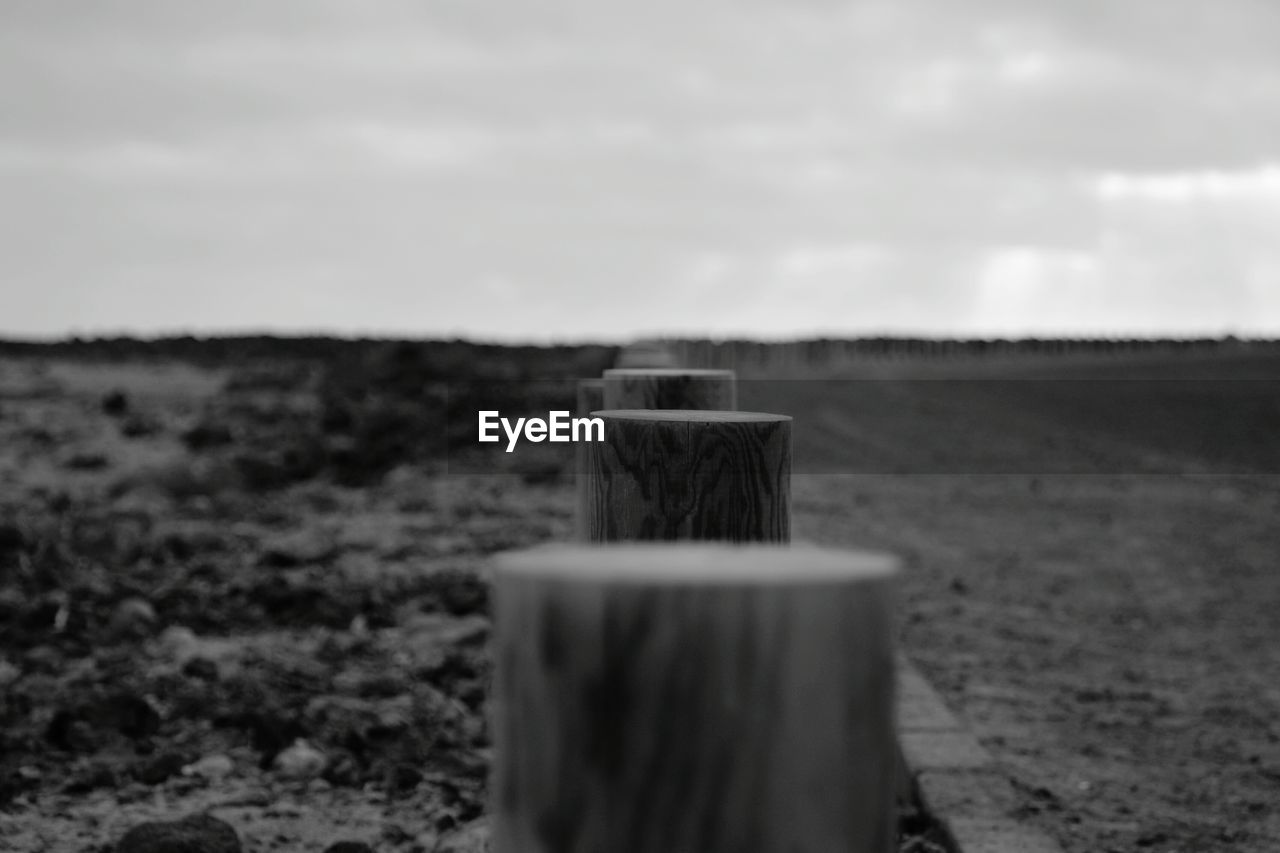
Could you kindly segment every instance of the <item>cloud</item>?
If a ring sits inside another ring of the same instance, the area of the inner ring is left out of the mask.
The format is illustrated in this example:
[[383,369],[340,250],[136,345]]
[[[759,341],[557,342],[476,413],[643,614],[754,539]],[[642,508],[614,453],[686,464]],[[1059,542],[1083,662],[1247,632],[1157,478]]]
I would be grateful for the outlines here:
[[865,245],[821,246],[803,245],[786,249],[775,257],[773,264],[775,274],[785,277],[815,277],[834,274],[854,276],[865,273],[885,261],[885,249],[879,246]]
[[1104,200],[1146,200],[1162,203],[1188,203],[1209,201],[1259,200],[1280,204],[1280,165],[1271,163],[1264,166],[1248,169],[1142,173],[1107,172],[1097,177],[1096,190]]
[[121,186],[164,183],[179,187],[207,185],[211,181],[258,184],[263,189],[279,183],[334,176],[335,172],[364,175],[391,170],[403,177],[416,172],[457,172],[483,160],[508,140],[482,127],[431,123],[399,124],[349,120],[331,124],[317,122],[269,132],[230,132],[199,140],[176,140],[148,137],[112,139],[75,143],[0,142],[0,176],[47,175],[49,180],[70,179],[112,183]]
[[335,32],[285,36],[246,32],[195,41],[180,54],[183,68],[196,74],[239,78],[328,79],[344,76],[368,76],[395,80],[406,75],[476,73],[526,69],[554,63],[556,55],[544,50],[521,50],[504,53],[474,42],[430,28],[421,27],[410,31],[355,34]]
[[68,173],[88,179],[101,179],[131,181],[144,181],[157,178],[186,177],[207,171],[212,165],[207,151],[148,140],[124,140],[118,142],[89,146],[55,146],[0,142],[0,175],[8,174],[28,175],[45,172]]
[[1019,335],[1034,330],[1055,331],[1111,325],[1116,318],[1107,318],[1107,281],[1101,260],[1095,253],[1077,251],[1049,250],[1020,246],[986,249],[976,260],[977,291],[971,323],[990,335]]
[[355,148],[355,153],[403,170],[458,168],[467,167],[488,156],[491,150],[502,138],[484,129],[463,125],[443,125],[423,124],[418,126],[364,121],[350,121],[326,128],[328,138],[339,143],[344,148],[349,145]]
[[[1280,65],[1280,7],[1248,0],[1066,3],[984,0],[962,7],[939,0],[664,2],[635,8],[577,0],[540,3],[287,0],[187,6],[160,0],[102,0],[70,15],[38,0],[14,0],[0,9],[0,98],[7,104],[0,151],[0,278],[20,284],[0,295],[0,314],[13,330],[60,329],[72,320],[162,326],[321,323],[516,334],[522,329],[620,334],[633,327],[918,329],[1043,328],[1047,324],[1276,323],[1277,213]],[[298,293],[316,296],[292,312]]]

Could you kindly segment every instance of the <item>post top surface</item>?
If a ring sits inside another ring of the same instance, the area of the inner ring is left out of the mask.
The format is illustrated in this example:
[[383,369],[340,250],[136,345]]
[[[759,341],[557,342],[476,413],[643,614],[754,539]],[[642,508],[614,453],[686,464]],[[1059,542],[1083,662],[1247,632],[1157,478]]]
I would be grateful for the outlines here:
[[735,372],[730,369],[669,368],[611,368],[603,371],[603,379],[653,376],[662,377],[669,377],[686,376],[700,378],[735,378]]
[[714,410],[639,409],[606,409],[590,412],[591,416],[627,420],[661,421],[672,422],[792,422],[792,416],[755,412]]
[[600,585],[629,584],[689,585],[694,586],[839,584],[888,579],[898,572],[899,560],[890,554],[819,547],[815,545],[742,545],[708,542],[651,542],[601,545],[545,545],[496,555],[495,562],[497,573]]

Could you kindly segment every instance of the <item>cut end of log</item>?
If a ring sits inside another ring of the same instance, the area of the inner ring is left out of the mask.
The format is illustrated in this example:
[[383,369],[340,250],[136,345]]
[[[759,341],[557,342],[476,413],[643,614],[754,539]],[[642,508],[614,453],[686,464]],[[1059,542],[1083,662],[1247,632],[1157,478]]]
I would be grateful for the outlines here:
[[600,545],[549,545],[496,555],[496,572],[541,579],[583,582],[595,585],[630,585],[635,584],[708,586],[842,584],[884,580],[896,575],[900,563],[896,557],[883,553],[829,549],[811,545],[740,545],[692,542],[688,543],[635,543]]
[[642,421],[678,422],[775,423],[788,422],[792,421],[791,416],[756,412],[713,410],[638,409],[637,409],[594,410],[590,415],[596,417]]

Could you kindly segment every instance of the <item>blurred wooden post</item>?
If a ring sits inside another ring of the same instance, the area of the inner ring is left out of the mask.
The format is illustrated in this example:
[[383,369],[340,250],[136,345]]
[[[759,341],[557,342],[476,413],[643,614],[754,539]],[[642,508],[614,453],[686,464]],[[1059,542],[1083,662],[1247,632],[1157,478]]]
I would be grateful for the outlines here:
[[[578,539],[585,539],[585,524],[588,489],[588,469],[587,444],[579,441],[575,446],[575,485],[576,493],[574,529]],[[601,379],[583,379],[578,382],[575,417],[587,417],[592,412],[603,408],[603,383]]]
[[576,404],[577,408],[576,416],[587,416],[591,412],[604,408],[603,399],[603,381],[599,379],[583,379],[578,382]]
[[603,372],[603,409],[661,409],[732,410],[737,408],[736,376],[733,370],[644,368],[640,369],[610,369]]
[[765,545],[631,543],[627,545],[543,547],[499,556],[495,578],[493,842],[495,853],[889,853],[895,849],[892,618],[896,562],[885,555]]
[[680,363],[678,358],[669,345],[659,341],[639,341],[623,348],[618,357],[616,366],[620,368],[649,368],[666,369],[677,368]]
[[791,417],[780,415],[732,411],[606,410],[594,413],[604,419],[604,441],[586,444],[588,464],[585,540],[592,542],[612,542],[632,540],[717,540],[737,542],[790,542]]

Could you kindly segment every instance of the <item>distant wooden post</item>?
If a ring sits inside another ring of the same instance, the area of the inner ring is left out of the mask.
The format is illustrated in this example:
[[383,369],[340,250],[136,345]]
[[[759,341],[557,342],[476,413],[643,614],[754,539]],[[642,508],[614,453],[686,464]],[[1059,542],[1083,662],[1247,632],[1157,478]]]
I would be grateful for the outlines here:
[[[579,540],[585,538],[587,503],[589,488],[587,444],[579,441],[575,446],[575,485],[576,493],[574,529]],[[578,382],[577,388],[575,417],[587,417],[592,412],[603,408],[603,383],[601,379],[583,379]]]
[[578,382],[577,389],[577,416],[586,416],[591,412],[604,408],[603,397],[603,381],[599,379],[583,379]]
[[621,368],[675,369],[680,365],[676,354],[669,345],[659,341],[640,341],[623,348],[618,357],[617,366]]
[[732,410],[737,408],[736,376],[733,370],[692,369],[682,368],[667,369],[655,368],[623,369],[606,369],[603,374],[603,409],[667,409]]
[[[736,409],[736,374],[729,370],[654,368],[611,368],[604,372],[600,391],[592,389],[585,398],[583,387],[588,380],[579,383],[579,415],[584,416],[593,411],[604,409],[638,409],[727,410]],[[591,475],[587,465],[587,448],[581,443],[576,447],[578,500],[575,530],[577,540],[587,540],[586,517],[587,496],[590,490]],[[591,409],[581,410],[584,403],[593,400],[599,401]]]
[[543,547],[499,556],[495,578],[493,842],[495,853],[889,853],[895,849],[892,619],[895,560],[883,555],[797,547],[635,543],[610,546]]
[[791,417],[780,415],[732,411],[606,410],[594,413],[604,420],[604,441],[586,444],[588,464],[585,539],[593,543],[635,540],[702,540],[782,542],[790,541]]

